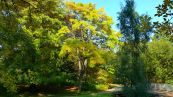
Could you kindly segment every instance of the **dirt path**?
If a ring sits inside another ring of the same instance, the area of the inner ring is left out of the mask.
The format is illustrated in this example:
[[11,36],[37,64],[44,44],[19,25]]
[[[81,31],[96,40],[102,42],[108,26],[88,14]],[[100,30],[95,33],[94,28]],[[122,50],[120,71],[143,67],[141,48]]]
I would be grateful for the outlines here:
[[[155,91],[152,93],[157,94],[160,96],[158,97],[173,97],[173,92],[165,91]],[[109,89],[105,91],[99,92],[99,94],[109,93],[118,92],[116,91],[120,91],[123,90],[119,87],[114,87],[116,88]]]
[[153,92],[157,94],[161,97],[173,97],[173,92],[165,91],[155,91]]

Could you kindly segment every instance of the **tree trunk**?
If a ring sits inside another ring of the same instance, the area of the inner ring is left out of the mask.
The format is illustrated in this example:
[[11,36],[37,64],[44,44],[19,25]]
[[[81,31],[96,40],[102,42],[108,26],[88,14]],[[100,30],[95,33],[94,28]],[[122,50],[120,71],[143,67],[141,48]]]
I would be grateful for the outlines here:
[[78,62],[79,69],[79,73],[78,77],[80,78],[78,78],[79,82],[79,93],[81,91],[82,85],[82,67],[80,59]]
[[79,53],[79,49],[77,47],[77,55],[79,56],[78,63],[78,70],[79,68],[78,73],[78,84],[79,88],[78,92],[82,91],[81,90],[82,84],[82,66]]
[[86,77],[87,79],[87,71],[88,59],[85,59],[84,62],[84,82],[88,81],[87,80]]

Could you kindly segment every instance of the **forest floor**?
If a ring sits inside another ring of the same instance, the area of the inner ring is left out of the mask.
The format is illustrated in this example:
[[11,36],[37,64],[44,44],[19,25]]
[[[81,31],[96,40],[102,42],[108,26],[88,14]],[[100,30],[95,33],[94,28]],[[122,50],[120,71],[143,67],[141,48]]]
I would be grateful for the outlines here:
[[[33,94],[26,92],[27,93],[23,93],[15,97],[112,97],[112,94],[115,94],[113,93],[119,91],[123,90],[121,88],[122,86],[121,85],[113,84],[110,86],[113,88],[103,91],[87,91],[79,93],[77,91],[78,87],[74,86],[64,88],[66,89],[64,90],[59,89],[57,90],[62,90],[57,93],[37,93]],[[173,92],[163,91],[153,91],[155,92],[151,92],[160,96],[158,97],[173,97]],[[53,88],[54,91],[58,89]]]

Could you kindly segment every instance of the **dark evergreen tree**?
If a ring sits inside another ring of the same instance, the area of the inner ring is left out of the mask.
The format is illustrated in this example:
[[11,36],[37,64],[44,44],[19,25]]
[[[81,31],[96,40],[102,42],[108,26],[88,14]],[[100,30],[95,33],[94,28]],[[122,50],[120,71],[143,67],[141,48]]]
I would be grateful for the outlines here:
[[151,25],[151,21],[150,23],[151,18],[146,15],[142,16],[139,16],[137,12],[135,11],[134,0],[126,0],[126,5],[124,6],[119,14],[118,21],[119,19],[119,27],[121,32],[123,36],[120,40],[124,42],[124,44],[121,49],[120,54],[120,63],[117,74],[119,82],[124,85],[123,91],[127,96],[128,97],[148,97],[147,93],[148,85],[149,85],[145,74],[145,70],[143,61],[141,56],[142,54],[145,50],[145,44],[150,38],[150,34],[152,30]]

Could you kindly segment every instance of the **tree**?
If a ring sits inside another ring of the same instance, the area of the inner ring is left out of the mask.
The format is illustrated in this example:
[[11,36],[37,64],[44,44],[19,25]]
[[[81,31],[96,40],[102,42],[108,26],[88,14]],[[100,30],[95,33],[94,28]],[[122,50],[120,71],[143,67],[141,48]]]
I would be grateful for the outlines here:
[[[163,21],[162,22],[156,21],[158,22],[154,22],[154,25],[156,29],[155,32],[157,33],[155,34],[152,42],[148,44],[148,50],[146,56],[147,67],[148,67],[147,73],[152,82],[161,82],[172,83],[171,75],[172,72],[168,69],[171,69],[172,68],[170,64],[172,64],[172,62],[170,58],[173,56],[169,55],[173,53],[171,53],[172,49],[172,43],[171,43],[173,40],[173,25],[172,20],[173,16],[172,12],[173,6],[173,1],[171,0],[163,0],[163,4],[159,5],[156,7],[157,11],[158,12],[154,15],[157,17],[159,17],[163,19]],[[150,64],[149,62],[150,60]],[[149,55],[150,54],[152,55]],[[168,74],[165,74],[166,73]]]
[[124,89],[125,94],[129,97],[147,97],[147,94],[148,82],[146,78],[145,71],[145,69],[143,61],[141,57],[141,52],[142,54],[145,50],[145,43],[149,41],[151,30],[152,32],[151,21],[150,23],[151,18],[146,15],[142,16],[139,16],[137,12],[135,10],[134,4],[134,0],[126,0],[126,5],[124,6],[119,14],[119,15],[118,19],[120,23],[119,24],[120,31],[123,36],[120,40],[124,43],[121,50],[120,51],[120,64],[118,68],[118,79],[122,85],[123,84],[125,86]]
[[1,48],[1,55],[3,65],[4,63],[4,68],[9,68],[4,71],[11,75],[15,78],[17,84],[21,84],[19,83],[26,84],[38,84],[46,82],[44,81],[46,80],[41,80],[51,77],[52,73],[54,73],[58,74],[58,68],[60,64],[60,60],[58,59],[59,57],[57,53],[60,51],[59,39],[57,35],[59,29],[60,29],[63,22],[63,12],[62,14],[63,9],[63,5],[61,0],[36,0],[38,1],[32,0],[28,1],[22,0],[1,0],[0,3],[1,7],[0,8],[1,12],[0,17],[1,24],[0,22],[0,36],[1,44],[0,42]]
[[[109,63],[105,56],[107,54],[114,51],[113,50],[118,43],[119,43],[118,38],[120,34],[115,32],[111,27],[113,23],[112,18],[106,15],[103,9],[96,9],[95,4],[86,4],[70,2],[65,3],[61,0],[1,0],[0,3],[0,55],[0,61],[2,67],[0,71],[0,77],[5,72],[9,77],[4,78],[0,82],[5,87],[7,86],[4,80],[9,78],[9,81],[14,80],[14,86],[17,84],[37,85],[48,84],[61,85],[60,81],[61,82],[65,82],[68,80],[66,76],[71,71],[63,70],[64,65],[73,64],[72,70],[77,67],[78,73],[79,86],[82,87],[82,83],[87,81],[91,74],[96,75],[96,73],[100,68],[100,64],[104,64]],[[6,89],[17,90],[11,86],[12,82]]]
[[[1,10],[0,17],[0,44],[1,48],[0,53],[1,53],[0,58],[0,65],[1,63],[0,69],[0,73],[1,79],[0,83],[7,91],[5,92],[16,92],[17,88],[16,87],[16,80],[15,75],[14,77],[12,72],[11,74],[12,68],[14,71],[13,65],[14,67],[14,64],[17,60],[16,61],[12,59],[16,57],[18,58],[15,59],[19,58],[14,55],[18,53],[16,47],[17,46],[16,43],[22,38],[18,36],[23,36],[23,38],[26,37],[22,34],[16,32],[19,32],[17,18],[16,20],[18,13],[17,8],[16,8],[18,4],[17,2],[13,2],[10,0],[1,0],[0,3],[0,12]],[[19,53],[18,55],[20,55]],[[11,61],[13,60],[13,62]]]
[[156,25],[154,25],[156,29],[156,33],[158,34],[156,34],[158,38],[161,37],[169,37],[170,40],[173,41],[173,21],[172,23],[173,15],[173,11],[172,13],[173,7],[173,1],[171,0],[163,0],[163,4],[160,5],[156,7],[157,9],[157,14],[156,12],[155,16],[163,18],[163,22],[159,22],[159,21],[153,23]]
[[78,72],[79,72],[78,75],[78,79],[79,87],[82,88],[83,80],[85,84],[89,68],[91,68],[95,67],[96,64],[103,64],[104,62],[103,58],[101,56],[99,51],[97,47],[91,43],[89,43],[82,41],[78,39],[68,39],[64,44],[60,53],[60,57],[61,56],[63,57],[67,52],[68,54],[68,59],[72,61],[76,64],[77,64]]
[[90,3],[88,4],[77,3],[71,2],[66,2],[67,11],[66,12],[65,26],[60,29],[58,34],[62,39],[63,45],[61,49],[60,56],[64,57],[67,53],[68,54],[68,58],[76,64],[78,69],[79,74],[78,72],[79,87],[82,88],[82,83],[86,79],[87,73],[91,67],[95,67],[95,65],[104,63],[104,59],[102,57],[100,52],[104,49],[106,50],[110,50],[114,48],[118,42],[118,38],[121,34],[115,33],[112,28],[111,30],[111,25],[113,24],[112,20],[113,19],[105,14],[103,9],[99,9],[97,10],[94,5]]
[[147,75],[152,82],[159,83],[171,83],[171,85],[173,80],[172,78],[172,74],[173,74],[172,70],[173,66],[172,68],[173,61],[172,60],[173,56],[172,52],[173,54],[173,46],[171,42],[167,39],[161,38],[163,39],[156,40],[158,39],[153,39],[153,41],[149,43],[148,44],[148,50],[146,54],[145,55],[146,59],[145,57],[147,68]]
[[[46,79],[50,77],[50,80],[52,76],[49,75],[54,75],[58,74],[61,61],[59,58],[58,54],[60,50],[61,44],[59,40],[58,31],[59,30],[60,30],[63,25],[64,17],[63,10],[64,12],[63,5],[63,4],[61,0],[38,0],[35,4],[34,6],[29,6],[20,11],[21,15],[22,13],[21,17],[18,18],[19,24],[20,22],[22,32],[26,34],[30,39],[32,46],[33,44],[32,48],[34,52],[32,54],[31,60],[29,64],[32,64],[32,66],[29,66],[27,69],[31,71],[37,73],[33,76],[37,76],[36,79],[37,83],[46,83]],[[28,83],[32,83],[34,82],[30,82]]]

